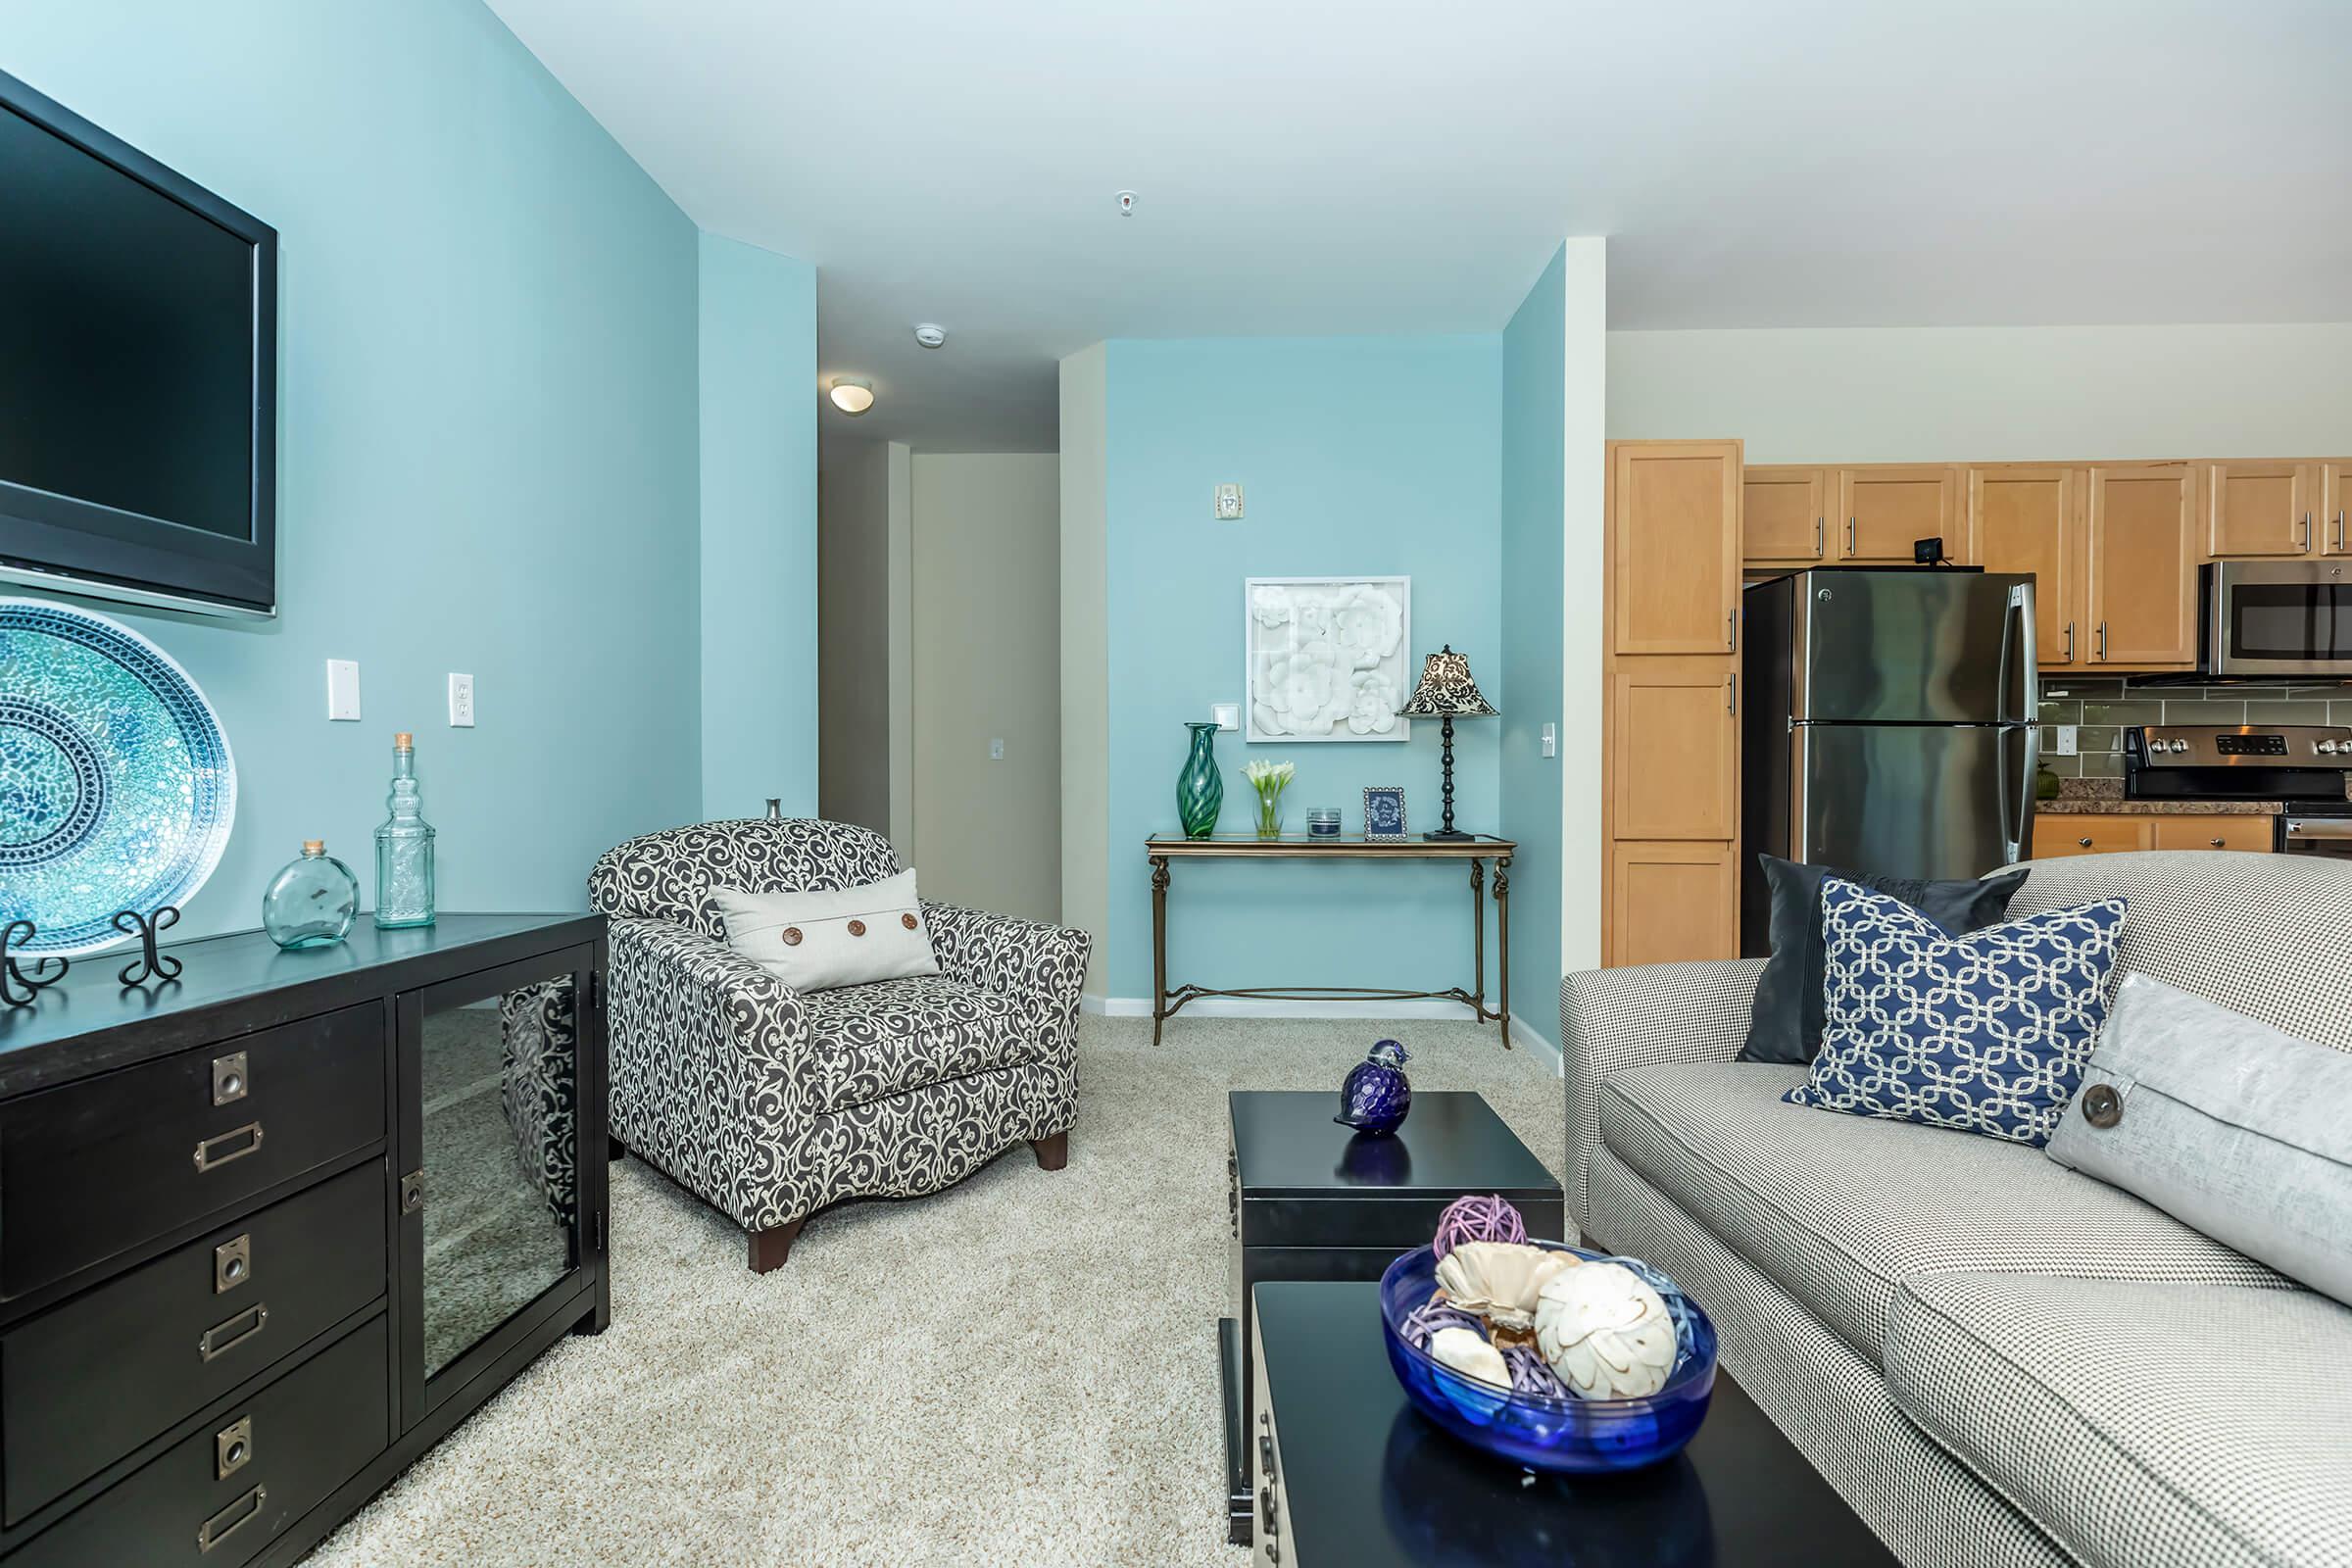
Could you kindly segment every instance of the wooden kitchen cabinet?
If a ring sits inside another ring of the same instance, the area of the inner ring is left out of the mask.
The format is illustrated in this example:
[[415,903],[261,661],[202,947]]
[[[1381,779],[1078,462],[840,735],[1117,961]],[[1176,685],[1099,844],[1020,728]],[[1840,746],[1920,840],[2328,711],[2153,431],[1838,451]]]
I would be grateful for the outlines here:
[[1610,845],[1609,869],[1613,894],[1606,911],[1607,963],[1619,965],[1720,959],[1738,953],[1736,850],[1730,844],[1619,842]]
[[2088,659],[2086,593],[2087,551],[2085,542],[2087,468],[1991,464],[1968,469],[1965,492],[1968,558],[1992,573],[2034,573],[2035,580],[2037,665],[2044,670],[2079,669]]
[[1609,769],[1614,806],[1613,832],[1620,839],[1730,841],[1734,836],[1738,808],[1738,738],[1735,673],[1717,660],[1661,659],[1624,662],[1611,677]]
[[2318,527],[2320,553],[2333,557],[2352,556],[2352,462],[2332,462],[2321,466],[2321,501]]
[[1958,469],[1951,465],[1880,465],[1834,469],[1836,505],[1832,524],[1842,529],[1832,551],[1838,561],[1853,564],[1912,564],[1916,539],[1943,537],[1947,555],[1957,561],[1962,547]]
[[1614,443],[1611,450],[1610,554],[1611,648],[1615,654],[1633,656],[1729,654],[1733,651],[1740,581],[1740,537],[1741,448],[1738,441]]
[[2173,815],[2148,818],[2153,822],[2152,847],[2159,850],[2224,850],[2268,853],[2274,849],[2274,820],[2269,815]]
[[2146,850],[2153,846],[2153,824],[2160,819],[2152,816],[2124,814],[2102,815],[2064,813],[2041,813],[2037,815],[2032,858],[2038,859],[2083,855]]
[[2085,664],[2141,670],[2193,669],[2197,654],[2195,518],[2197,483],[2188,464],[2096,465],[2088,470],[2085,623],[2078,642],[2087,641]]
[[2207,499],[2207,551],[2216,558],[2259,558],[2295,557],[2316,552],[2322,541],[2317,516],[2322,466],[2310,462],[2230,461],[2205,464]]
[[1830,560],[1829,513],[1831,502],[1829,471],[1821,467],[1760,466],[1745,467],[1742,474],[1741,556],[1747,568],[1803,568]]

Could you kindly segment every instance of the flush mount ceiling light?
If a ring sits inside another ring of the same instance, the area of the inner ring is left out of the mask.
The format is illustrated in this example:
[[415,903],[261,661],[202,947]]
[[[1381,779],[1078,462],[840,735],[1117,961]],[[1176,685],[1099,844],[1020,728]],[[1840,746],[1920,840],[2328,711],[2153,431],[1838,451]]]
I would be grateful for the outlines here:
[[841,377],[833,380],[828,387],[829,398],[837,409],[853,416],[861,415],[869,410],[875,401],[871,383],[862,379]]

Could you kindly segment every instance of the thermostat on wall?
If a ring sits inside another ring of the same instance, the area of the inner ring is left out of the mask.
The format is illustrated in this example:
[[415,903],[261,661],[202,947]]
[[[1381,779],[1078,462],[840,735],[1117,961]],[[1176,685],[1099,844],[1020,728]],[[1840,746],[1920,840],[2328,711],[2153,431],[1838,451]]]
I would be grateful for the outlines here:
[[1214,490],[1214,516],[1219,520],[1241,520],[1244,516],[1243,486],[1238,483],[1218,483]]

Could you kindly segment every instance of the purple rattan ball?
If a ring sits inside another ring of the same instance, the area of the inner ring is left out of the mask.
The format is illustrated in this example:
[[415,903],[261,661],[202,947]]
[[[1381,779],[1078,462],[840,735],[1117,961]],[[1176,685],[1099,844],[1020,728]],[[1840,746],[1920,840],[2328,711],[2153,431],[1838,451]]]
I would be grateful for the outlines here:
[[1466,1328],[1485,1336],[1484,1323],[1475,1315],[1461,1310],[1434,1298],[1406,1315],[1399,1326],[1399,1335],[1418,1348],[1426,1350],[1437,1330],[1452,1327]]
[[1515,1347],[1503,1350],[1502,1354],[1511,1375],[1513,1393],[1521,1395],[1532,1395],[1558,1399],[1574,1397],[1571,1392],[1537,1349],[1525,1347]]
[[1523,1243],[1528,1239],[1524,1221],[1517,1209],[1498,1196],[1466,1196],[1451,1202],[1442,1213],[1431,1248],[1435,1258],[1443,1260],[1455,1246],[1468,1242]]

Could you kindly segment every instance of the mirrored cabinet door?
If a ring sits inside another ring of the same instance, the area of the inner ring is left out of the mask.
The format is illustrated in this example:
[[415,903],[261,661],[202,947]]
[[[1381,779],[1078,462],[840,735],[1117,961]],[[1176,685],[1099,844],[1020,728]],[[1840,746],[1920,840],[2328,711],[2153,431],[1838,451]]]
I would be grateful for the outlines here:
[[416,1073],[415,1153],[401,1198],[413,1268],[411,1340],[420,1339],[425,1406],[437,1401],[431,1384],[580,1266],[585,1237],[579,1152],[581,1031],[590,971],[584,949],[576,964],[558,957],[499,969],[402,998],[403,1070]]

